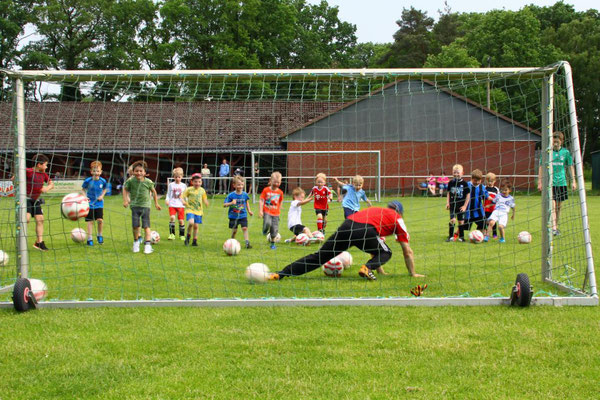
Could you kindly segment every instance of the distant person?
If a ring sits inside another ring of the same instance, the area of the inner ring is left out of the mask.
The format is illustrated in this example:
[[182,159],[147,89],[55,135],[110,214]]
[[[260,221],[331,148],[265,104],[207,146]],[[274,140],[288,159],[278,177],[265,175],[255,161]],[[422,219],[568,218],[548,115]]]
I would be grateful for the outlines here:
[[191,245],[193,246],[197,246],[197,242],[199,226],[202,224],[204,211],[203,205],[208,207],[209,203],[204,188],[202,188],[202,178],[201,174],[196,173],[191,176],[191,186],[186,189],[181,196],[183,202],[185,206],[186,218],[188,225],[188,229],[185,241],[186,246],[190,244],[190,240],[192,240]]
[[442,171],[440,176],[437,179],[437,183],[440,197],[441,196],[443,196],[445,191],[448,189],[449,178],[447,177],[443,171]]
[[226,159],[223,159],[221,164],[219,168],[219,193],[217,194],[227,194],[229,185],[229,181],[227,178],[229,177],[230,171],[230,167]]
[[44,217],[42,207],[45,201],[40,197],[42,193],[46,193],[54,188],[54,184],[46,172],[49,161],[48,157],[43,154],[38,154],[33,157],[34,167],[26,169],[26,182],[27,204],[27,224],[33,215],[36,223],[36,241],[33,246],[36,250],[47,251],[49,250],[45,244],[43,239],[44,225]]
[[86,194],[89,201],[89,210],[88,215],[84,218],[87,223],[87,231],[88,235],[87,242],[87,246],[93,246],[93,236],[94,220],[97,224],[97,243],[101,245],[104,243],[103,236],[103,209],[104,204],[103,200],[107,193],[108,189],[108,183],[106,179],[102,177],[102,163],[97,160],[91,163],[90,166],[91,177],[86,178],[82,185],[82,189]]
[[329,206],[329,201],[331,201],[333,197],[331,190],[326,185],[326,175],[323,173],[318,173],[315,178],[315,186],[311,190],[310,195],[314,196],[314,208],[317,220],[317,228],[321,233],[325,234],[325,228],[327,224],[327,217]]
[[[568,199],[568,195],[566,170],[569,170],[571,182],[571,187],[574,192],[577,188],[576,179],[572,156],[568,149],[562,147],[564,142],[564,134],[561,132],[554,132],[553,137],[553,149],[550,162],[552,163],[552,177],[551,181],[552,187],[552,214],[551,212],[553,236],[559,235],[560,231],[558,227],[561,208],[562,203]],[[542,176],[543,172],[542,157],[540,157],[540,162],[538,178],[538,190],[542,191]]]
[[211,171],[208,167],[208,163],[204,163],[202,169],[201,168],[201,173],[203,180],[203,186],[207,193],[211,194],[214,190],[214,181],[211,179],[212,175]]
[[366,194],[362,188],[364,183],[363,177],[357,174],[353,179],[352,184],[341,181],[337,178],[333,178],[338,184],[338,188],[341,187],[340,192],[345,191],[345,194],[342,201],[342,205],[344,212],[344,218],[347,219],[351,215],[359,211],[360,209],[360,200],[365,201],[370,208],[372,205]]
[[427,187],[429,194],[433,197],[437,196],[436,195],[436,187],[437,179],[430,173],[428,178],[427,179]]
[[472,225],[475,224],[477,229],[484,233],[485,223],[485,213],[484,206],[485,200],[489,198],[489,194],[485,186],[482,182],[483,178],[482,170],[476,169],[472,171],[471,181],[469,183],[469,199],[466,217],[466,230],[470,230]]
[[[464,227],[466,212],[470,199],[469,184],[462,178],[463,172],[463,167],[459,164],[455,164],[452,169],[454,178],[450,181],[448,187],[446,209],[450,211],[449,234],[445,242],[450,242],[455,241],[464,242]],[[455,227],[458,222],[458,233],[455,232]]]
[[276,250],[275,239],[279,232],[279,223],[281,206],[283,202],[284,194],[280,188],[282,176],[280,172],[272,172],[268,187],[267,185],[263,190],[260,197],[259,216],[263,219],[263,227],[262,231],[263,235],[270,233],[270,249]]
[[514,199],[510,194],[513,185],[506,181],[501,184],[500,194],[496,196],[493,200],[496,207],[489,218],[487,231],[484,238],[484,242],[488,242],[494,228],[497,222],[500,238],[499,243],[505,243],[505,227],[507,226],[508,218],[508,214],[511,208],[513,211],[511,216],[511,220],[514,220],[515,214],[515,203]]
[[[497,178],[493,172],[488,172],[485,177],[485,182],[486,188],[488,192],[489,197],[485,200],[484,204],[484,208],[486,221],[486,226],[485,228],[487,232],[488,221],[491,215],[495,209],[495,205],[492,200],[498,195],[499,191],[498,187],[495,186]],[[497,225],[493,225],[493,239],[497,238]]]
[[305,199],[305,192],[302,188],[298,187],[292,190],[293,200],[290,205],[288,212],[288,229],[293,233],[293,237],[285,240],[285,243],[289,243],[295,241],[297,235],[304,233],[312,240],[313,235],[309,228],[303,225],[301,219],[302,210],[301,207],[313,200],[310,195]]
[[243,177],[237,176],[232,178],[234,189],[236,190],[228,194],[224,201],[224,207],[228,207],[229,228],[232,230],[231,234],[231,238],[235,238],[238,227],[241,225],[245,241],[246,249],[251,249],[252,247],[249,240],[248,223],[248,214],[253,217],[253,213],[249,205],[249,195],[244,191],[245,181]]
[[185,206],[182,200],[182,195],[187,188],[186,184],[182,182],[183,174],[183,169],[179,167],[173,169],[172,173],[173,175],[173,181],[168,184],[167,193],[165,201],[169,211],[169,233],[168,240],[175,240],[175,221],[178,220],[179,228],[179,239],[183,241],[185,238]]

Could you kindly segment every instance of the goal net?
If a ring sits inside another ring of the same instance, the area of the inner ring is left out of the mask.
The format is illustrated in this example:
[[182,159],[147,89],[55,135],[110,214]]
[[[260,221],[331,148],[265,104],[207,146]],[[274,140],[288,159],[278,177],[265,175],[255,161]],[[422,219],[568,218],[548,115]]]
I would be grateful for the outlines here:
[[[287,302],[298,298],[324,301],[369,299],[400,301],[414,299],[410,289],[428,284],[421,297],[450,305],[462,301],[506,301],[520,272],[529,275],[535,300],[596,301],[596,288],[570,67],[566,62],[541,68],[410,70],[63,71],[5,71],[0,118],[0,216],[0,300],[8,302],[17,277],[42,279],[49,289],[44,304],[102,304],[118,300],[136,304],[167,300],[209,302],[230,301]],[[301,223],[314,233],[321,227],[329,238],[345,220],[345,209],[360,183],[365,195],[352,208],[384,207],[395,199],[404,205],[403,219],[414,256],[415,273],[426,275],[424,279],[409,276],[402,249],[391,235],[386,242],[393,254],[373,282],[358,275],[359,269],[375,255],[351,246],[349,250],[354,262],[336,278],[327,277],[320,268],[305,274],[263,284],[251,284],[244,275],[247,265],[263,262],[273,273],[319,249],[320,243],[311,240],[307,246],[283,242],[294,236],[287,224],[295,187],[310,194],[320,173],[332,194],[324,216],[313,201],[302,206]],[[473,187],[474,177],[481,173],[484,181],[493,172],[496,188],[510,182],[516,208],[503,230],[490,231],[489,242],[469,243],[469,232],[479,229],[475,223],[449,229],[448,190],[456,164],[461,164],[466,187]],[[135,252],[132,212],[122,194],[128,178],[153,181],[160,212],[150,198],[149,228],[160,235],[160,242],[151,245],[153,253]],[[92,175],[91,162],[102,162],[101,177],[106,180],[101,233],[97,221],[64,219],[60,201],[67,193],[78,192]],[[207,196],[195,243],[187,221],[190,215],[170,211],[165,199],[175,168],[183,168],[183,183],[191,187],[190,176],[200,173]],[[279,219],[280,242],[273,245],[264,237],[258,199],[273,172],[281,173],[282,202]],[[234,236],[242,245],[238,256],[224,254],[223,243],[232,236],[227,196],[236,189],[231,180],[236,175],[244,177],[244,190],[249,194],[248,243],[241,225]],[[35,214],[27,224],[27,184],[34,186],[29,168],[44,174],[33,161],[39,153],[49,157],[46,172],[54,185],[29,212]],[[552,137],[562,131],[564,164],[557,164]],[[558,213],[553,195],[559,174],[567,175]],[[140,159],[148,166],[138,178],[128,167]],[[84,243],[76,243],[71,236],[75,228],[86,230]],[[531,233],[531,244],[520,244],[519,232]],[[180,218],[185,228],[184,237],[179,235]],[[37,248],[41,239],[48,250]]]

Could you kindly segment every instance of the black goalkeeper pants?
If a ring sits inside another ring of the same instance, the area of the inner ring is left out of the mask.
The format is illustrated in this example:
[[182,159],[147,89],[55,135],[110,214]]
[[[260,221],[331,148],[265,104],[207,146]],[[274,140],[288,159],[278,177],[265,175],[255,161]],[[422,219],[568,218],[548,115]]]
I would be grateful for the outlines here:
[[379,237],[376,229],[371,225],[363,223],[358,223],[351,220],[345,220],[336,231],[325,242],[318,251],[299,259],[288,265],[282,270],[277,273],[282,277],[302,275],[320,267],[328,261],[342,252],[353,246],[355,246],[363,251],[372,255],[372,257],[365,265],[370,269],[375,269],[384,264],[391,258],[392,252],[383,240]]

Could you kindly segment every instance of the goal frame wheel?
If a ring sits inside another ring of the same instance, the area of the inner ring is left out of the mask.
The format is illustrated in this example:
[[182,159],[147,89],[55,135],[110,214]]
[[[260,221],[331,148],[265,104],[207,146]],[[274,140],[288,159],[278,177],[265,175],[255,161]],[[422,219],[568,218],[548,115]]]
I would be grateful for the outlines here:
[[16,311],[21,312],[25,312],[36,308],[37,304],[35,297],[31,288],[31,284],[29,280],[25,278],[19,278],[14,285],[13,292],[13,304]]
[[513,306],[517,305],[521,307],[526,307],[530,305],[533,294],[533,289],[530,283],[529,276],[525,273],[519,273],[516,278],[515,283],[512,289],[510,298],[511,302],[510,305]]

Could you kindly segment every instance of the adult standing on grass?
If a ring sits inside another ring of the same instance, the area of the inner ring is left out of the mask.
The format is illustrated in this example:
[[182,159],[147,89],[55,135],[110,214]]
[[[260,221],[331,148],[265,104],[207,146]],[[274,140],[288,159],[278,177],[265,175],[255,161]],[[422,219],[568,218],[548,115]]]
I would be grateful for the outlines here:
[[425,277],[415,272],[413,252],[409,244],[409,235],[403,220],[403,205],[398,201],[391,201],[387,208],[377,207],[368,208],[351,215],[340,226],[325,242],[317,252],[303,257],[288,265],[280,271],[269,276],[269,280],[279,280],[285,277],[302,275],[320,267],[331,259],[352,246],[356,246],[373,257],[359,269],[359,275],[369,280],[376,280],[373,270],[379,268],[391,258],[392,252],[384,241],[385,236],[395,235],[402,248],[406,267],[411,277]]
[[227,194],[228,192],[228,185],[229,181],[227,178],[229,177],[230,171],[230,167],[226,159],[223,159],[221,164],[219,168],[219,193],[217,194]]
[[208,167],[207,163],[205,163],[204,162],[202,170],[201,168],[201,173],[204,185],[204,187],[207,193],[211,194],[212,193],[214,189],[214,185],[211,179],[211,171]]
[[[558,228],[561,206],[562,202],[568,199],[567,179],[566,170],[569,169],[572,189],[574,192],[577,188],[572,157],[568,149],[562,147],[564,140],[564,134],[561,132],[554,132],[553,137],[553,150],[551,155],[552,171],[551,184],[552,182],[552,225],[553,235],[557,236],[561,233]],[[538,190],[542,191],[542,179],[543,167],[541,164],[542,159],[540,156],[540,162],[538,180]]]

